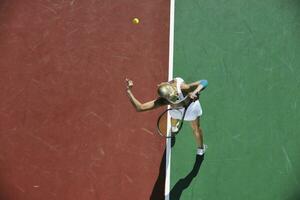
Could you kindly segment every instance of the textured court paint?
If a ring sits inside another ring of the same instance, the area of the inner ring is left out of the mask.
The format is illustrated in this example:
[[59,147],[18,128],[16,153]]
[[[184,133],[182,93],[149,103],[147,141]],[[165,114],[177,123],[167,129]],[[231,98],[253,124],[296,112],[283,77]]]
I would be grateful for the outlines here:
[[[161,0],[113,0],[87,0],[83,1],[75,0],[33,0],[29,1],[11,0],[2,0],[0,4],[0,51],[1,55],[0,66],[0,200],[94,200],[139,199],[158,199],[163,196],[164,174],[164,142],[155,132],[155,121],[159,111],[137,114],[126,97],[124,79],[128,77],[133,79],[136,85],[133,93],[143,101],[150,100],[156,96],[155,88],[158,82],[167,79],[168,59],[169,2]],[[131,23],[132,17],[139,17],[140,22],[137,26]]]
[[209,80],[209,86],[200,98],[204,113],[201,121],[205,136],[205,142],[210,146],[197,176],[187,176],[193,167],[195,159],[195,143],[189,126],[184,126],[184,132],[178,136],[175,146],[172,150],[172,162],[171,185],[172,190],[171,200],[219,200],[296,200],[300,199],[299,193],[300,183],[300,123],[299,94],[300,78],[300,2],[296,0],[268,0],[264,1],[228,0],[192,1],[176,1],[175,34],[174,76],[182,76],[187,82],[205,78]]

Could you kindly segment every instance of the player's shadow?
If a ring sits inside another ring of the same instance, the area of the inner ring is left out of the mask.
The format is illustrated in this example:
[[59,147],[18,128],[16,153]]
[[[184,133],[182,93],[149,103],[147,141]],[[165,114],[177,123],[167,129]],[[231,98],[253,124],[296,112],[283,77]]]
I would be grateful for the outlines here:
[[193,168],[189,173],[188,175],[178,181],[174,186],[170,192],[170,199],[173,200],[179,200],[181,196],[183,191],[187,188],[188,188],[192,181],[197,175],[200,170],[201,165],[204,159],[204,155],[202,156],[197,155],[196,158]]
[[164,200],[164,194],[165,176],[165,164],[166,154],[166,150],[165,150],[162,157],[159,170],[159,174],[156,181],[151,194],[150,199],[151,200]]
[[[166,151],[165,149],[161,160],[159,171],[159,174],[157,178],[156,182],[153,188],[150,198],[150,200],[163,200],[165,199],[164,194],[165,181],[166,161]],[[171,146],[172,148],[175,144],[175,138],[172,138],[171,142]]]

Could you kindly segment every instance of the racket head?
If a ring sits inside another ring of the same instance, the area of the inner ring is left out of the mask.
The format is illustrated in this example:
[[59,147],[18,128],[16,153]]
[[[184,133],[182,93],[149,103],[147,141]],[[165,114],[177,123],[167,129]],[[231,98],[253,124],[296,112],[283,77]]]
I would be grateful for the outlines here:
[[[158,119],[157,124],[158,133],[162,136],[167,138],[171,138],[176,136],[177,132],[178,134],[182,126],[183,120],[182,121],[183,113],[182,109],[176,109],[172,108],[166,110],[160,115]],[[169,127],[168,125],[169,123]]]

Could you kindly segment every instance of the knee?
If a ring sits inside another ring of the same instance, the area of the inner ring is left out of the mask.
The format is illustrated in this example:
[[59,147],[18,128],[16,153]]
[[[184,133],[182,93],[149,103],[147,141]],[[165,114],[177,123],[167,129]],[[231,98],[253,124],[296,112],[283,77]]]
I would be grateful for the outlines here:
[[193,127],[193,132],[196,134],[201,134],[202,133],[202,129],[199,127]]

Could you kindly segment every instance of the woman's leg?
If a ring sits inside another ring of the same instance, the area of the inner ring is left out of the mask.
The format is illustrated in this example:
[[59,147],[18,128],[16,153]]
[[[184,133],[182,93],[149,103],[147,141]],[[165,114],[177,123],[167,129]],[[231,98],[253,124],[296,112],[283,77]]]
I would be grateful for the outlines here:
[[178,130],[177,124],[178,125],[177,123],[180,121],[177,119],[171,118],[171,126],[172,132],[177,132]]
[[177,126],[177,124],[179,120],[177,119],[171,118],[171,125],[173,126]]
[[197,117],[195,120],[191,121],[191,126],[193,131],[194,137],[195,135],[196,142],[198,149],[203,149],[203,132],[200,126],[200,117]]

